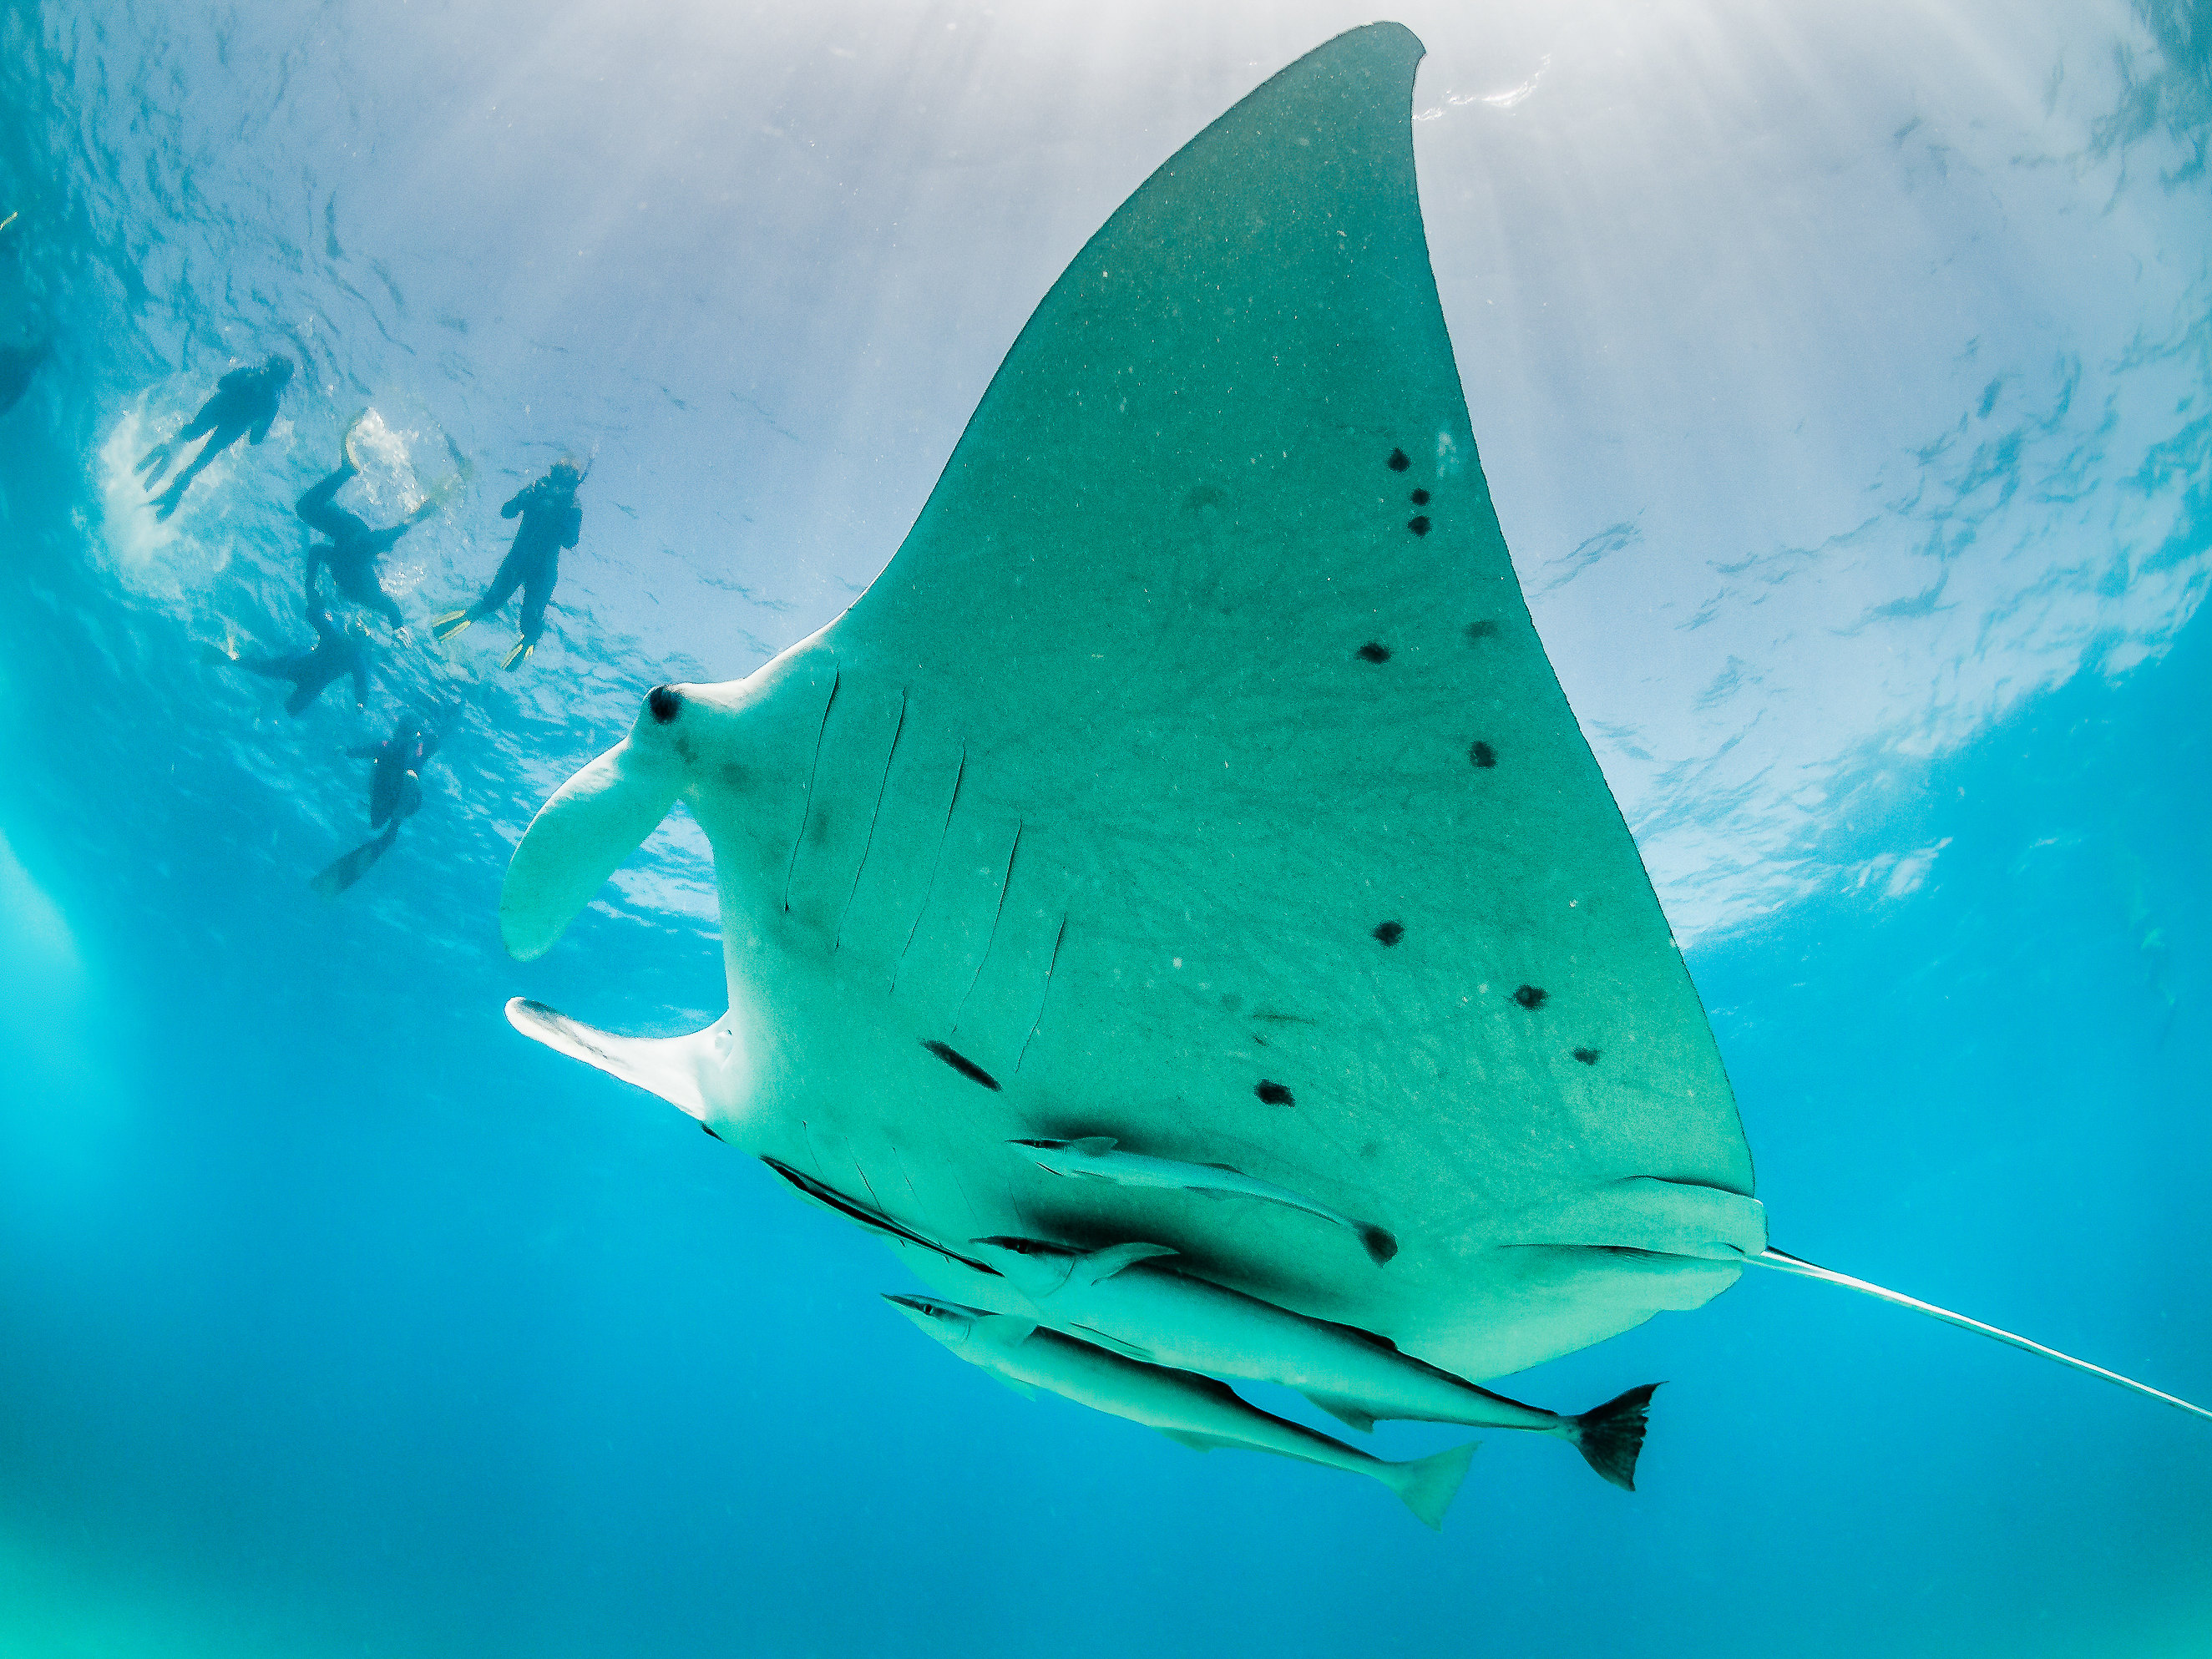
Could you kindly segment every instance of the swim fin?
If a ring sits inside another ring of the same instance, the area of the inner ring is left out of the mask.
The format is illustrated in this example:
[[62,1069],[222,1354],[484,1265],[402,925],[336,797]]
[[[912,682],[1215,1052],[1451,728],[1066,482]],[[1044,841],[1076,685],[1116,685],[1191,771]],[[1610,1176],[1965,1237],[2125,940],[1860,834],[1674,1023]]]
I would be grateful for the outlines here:
[[351,452],[351,442],[356,431],[372,411],[365,406],[352,416],[344,428],[341,440],[341,456],[343,465],[358,471],[358,464]]
[[342,855],[313,878],[309,885],[324,898],[334,898],[358,881],[384,854],[395,842],[399,824],[395,817],[379,836]]
[[515,668],[530,655],[534,647],[535,641],[520,637],[510,650],[501,665],[503,670],[510,671]]
[[465,610],[459,610],[446,614],[434,620],[430,626],[434,640],[443,641],[463,631],[471,625],[473,619]]

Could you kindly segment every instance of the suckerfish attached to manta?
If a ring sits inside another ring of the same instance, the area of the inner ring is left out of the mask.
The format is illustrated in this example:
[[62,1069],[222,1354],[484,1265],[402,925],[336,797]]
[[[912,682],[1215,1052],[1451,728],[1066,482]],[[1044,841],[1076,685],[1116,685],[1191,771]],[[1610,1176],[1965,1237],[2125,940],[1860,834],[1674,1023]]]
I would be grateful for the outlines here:
[[1101,1180],[1124,1187],[1186,1191],[1210,1196],[1244,1197],[1285,1206],[1346,1228],[1356,1235],[1370,1259],[1379,1267],[1393,1259],[1399,1249],[1395,1236],[1382,1227],[1357,1220],[1298,1193],[1249,1176],[1226,1165],[1182,1162],[1120,1151],[1113,1137],[1095,1136],[1073,1139],[1024,1139],[1007,1143],[1024,1149],[1040,1169],[1064,1176]]
[[1189,1372],[1146,1364],[1042,1328],[1029,1321],[918,1297],[887,1294],[884,1297],[951,1350],[1024,1393],[1040,1387],[1079,1403],[1150,1426],[1197,1450],[1226,1447],[1267,1452],[1368,1476],[1389,1488],[1425,1524],[1437,1530],[1464,1478],[1476,1442],[1422,1458],[1398,1463],[1378,1459],[1328,1437],[1251,1407],[1222,1382]]
[[1307,1316],[1160,1265],[1174,1251],[1156,1244],[1128,1243],[1087,1253],[1044,1241],[1003,1237],[973,1240],[972,1247],[1037,1310],[1042,1323],[1140,1362],[1290,1387],[1352,1427],[1365,1431],[1379,1419],[1425,1420],[1547,1433],[1569,1441],[1603,1479],[1630,1492],[1644,1436],[1646,1409],[1657,1384],[1640,1386],[1580,1416],[1566,1416],[1507,1399],[1401,1352],[1377,1336]]

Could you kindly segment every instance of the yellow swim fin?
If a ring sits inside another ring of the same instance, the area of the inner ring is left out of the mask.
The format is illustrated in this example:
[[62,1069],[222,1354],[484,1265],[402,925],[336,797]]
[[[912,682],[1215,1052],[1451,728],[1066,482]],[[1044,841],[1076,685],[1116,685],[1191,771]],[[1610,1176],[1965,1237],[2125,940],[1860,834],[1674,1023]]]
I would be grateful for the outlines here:
[[510,650],[501,665],[503,670],[513,670],[529,656],[534,647],[534,641],[519,637],[514,645]]
[[469,627],[472,619],[465,610],[459,610],[442,615],[431,623],[431,632],[434,639],[440,641],[447,640]]

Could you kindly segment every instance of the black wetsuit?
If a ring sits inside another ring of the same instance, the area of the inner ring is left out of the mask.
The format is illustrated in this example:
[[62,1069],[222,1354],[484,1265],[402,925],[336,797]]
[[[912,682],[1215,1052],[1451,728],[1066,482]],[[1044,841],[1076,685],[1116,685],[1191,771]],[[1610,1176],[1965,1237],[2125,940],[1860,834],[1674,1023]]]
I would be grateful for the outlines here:
[[468,622],[479,621],[501,609],[519,586],[524,591],[518,630],[523,645],[532,647],[544,632],[545,611],[557,579],[559,550],[575,548],[580,537],[581,510],[573,487],[564,488],[542,478],[522,489],[500,509],[502,519],[522,518],[517,533],[491,584],[482,599],[463,614]]
[[310,884],[325,896],[334,896],[358,881],[395,842],[400,823],[420,809],[422,795],[420,774],[439,746],[440,738],[410,714],[400,715],[389,738],[380,742],[348,750],[349,757],[374,761],[368,796],[371,827],[381,827],[381,833],[349,851],[318,873]]
[[191,481],[220,453],[243,434],[256,447],[263,441],[279,410],[281,394],[294,374],[291,361],[278,355],[258,367],[234,370],[224,375],[194,418],[172,440],[149,452],[138,465],[141,471],[152,468],[144,483],[149,490],[161,477],[175,447],[210,434],[194,458],[155,501],[157,518],[167,519],[175,510]]
[[332,498],[341,486],[356,474],[349,459],[299,498],[295,510],[300,518],[330,540],[313,544],[309,550],[307,578],[310,607],[319,568],[327,566],[339,591],[355,602],[385,617],[395,629],[404,626],[404,617],[398,606],[381,587],[375,561],[412,527],[410,521],[381,531],[373,531],[359,516],[334,504]]
[[369,792],[369,819],[372,829],[410,817],[420,805],[419,775],[437,750],[441,738],[410,714],[400,716],[389,739],[348,750],[349,757],[374,761]]
[[295,718],[303,714],[332,681],[350,673],[357,705],[366,707],[371,669],[368,642],[334,626],[326,611],[311,605],[307,617],[319,637],[315,645],[304,652],[278,656],[239,659],[239,665],[261,677],[291,680],[295,687],[283,706]]

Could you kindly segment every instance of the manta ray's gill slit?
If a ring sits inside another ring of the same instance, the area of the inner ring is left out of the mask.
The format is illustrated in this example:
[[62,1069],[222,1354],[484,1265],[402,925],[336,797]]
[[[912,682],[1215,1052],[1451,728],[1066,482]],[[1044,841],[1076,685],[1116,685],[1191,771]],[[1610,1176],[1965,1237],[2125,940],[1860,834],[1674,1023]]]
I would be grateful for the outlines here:
[[981,977],[981,973],[990,957],[1000,924],[1025,824],[1018,819],[1016,836],[1010,848],[991,928],[988,936],[985,949],[979,958],[969,985],[964,992],[954,1016],[951,1029],[957,1031],[959,1019]]
[[1470,763],[1478,769],[1493,769],[1497,764],[1497,754],[1493,746],[1486,741],[1478,740],[1472,744],[1468,752]]
[[787,882],[781,907],[788,914],[790,891],[799,852],[805,841],[807,822],[812,812],[812,797],[828,721],[842,682],[841,670],[833,674],[833,683],[823,712],[810,771],[800,826],[796,836],[787,872]]
[[924,1207],[919,1192],[915,1187],[909,1173],[906,1170],[902,1156],[895,1146],[891,1150],[891,1155],[901,1178],[906,1188],[915,1209],[918,1212]]
[[921,901],[894,970],[890,988],[890,994],[896,994],[898,973],[918,932],[920,923],[928,908],[942,861],[944,849],[964,778],[966,756],[963,744],[939,845]]
[[992,1074],[945,1043],[926,1038],[921,1044],[923,1048],[964,1077],[995,1092],[1002,1091],[1002,1086]]
[[884,764],[884,772],[860,859],[856,867],[852,888],[841,916],[833,943],[833,953],[842,946],[842,928],[855,897],[872,847],[873,836],[879,819],[891,769],[902,732],[908,710],[908,691],[902,688],[901,708],[893,738]]
[[1058,957],[1064,944],[1067,926],[1067,916],[1064,912],[1044,975],[1044,982],[1036,1014],[1018,1055],[1015,1071],[1018,1074],[1028,1048],[1040,1029],[1048,998]]
[[[853,1159],[853,1169],[878,1212],[888,1214],[858,1157],[854,1156]],[[848,1141],[848,1153],[851,1150]]]

